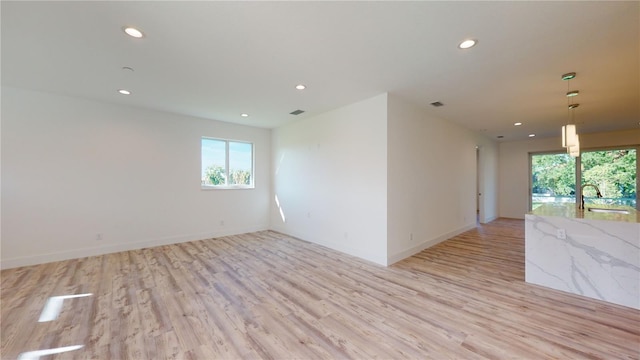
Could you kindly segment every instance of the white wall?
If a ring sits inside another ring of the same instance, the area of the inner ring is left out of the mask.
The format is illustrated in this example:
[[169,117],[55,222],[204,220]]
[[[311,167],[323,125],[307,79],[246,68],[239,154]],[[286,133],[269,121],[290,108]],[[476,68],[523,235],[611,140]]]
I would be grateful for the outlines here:
[[[423,110],[386,93],[273,131],[14,88],[2,88],[2,170],[2,268],[13,267],[270,228],[356,256],[386,265],[475,226],[476,166],[476,146],[480,147],[481,214],[488,222],[497,216],[497,145],[489,139],[449,122],[427,115]],[[200,190],[200,137],[207,136],[253,141],[256,148],[256,190]],[[96,234],[102,234],[103,241],[96,241]]]
[[[499,144],[499,208],[501,217],[524,219],[524,214],[528,212],[529,182],[529,153],[533,152],[554,151],[563,151],[560,137],[555,138],[535,139],[513,142],[507,142]],[[640,144],[640,129],[632,130],[591,134],[580,134],[580,141],[582,149]]]
[[476,226],[476,146],[483,148],[481,162],[485,164],[483,185],[485,196],[490,199],[484,201],[489,217],[495,217],[496,145],[490,140],[452,123],[430,116],[420,108],[390,94],[388,109],[388,232],[388,262],[392,263]]
[[[273,195],[271,213],[271,227],[275,230],[381,264],[386,265],[387,259],[386,247],[387,223],[387,133],[386,120],[387,94],[378,96],[275,129],[272,136],[273,156]],[[279,206],[275,201],[277,195]]]
[[[2,268],[12,267],[223,235],[267,229],[269,225],[270,163],[270,130],[235,125],[214,121],[25,90],[2,87]],[[252,141],[255,145],[255,170],[256,188],[252,190],[200,190],[200,142],[201,136],[207,136]],[[103,241],[95,241],[98,233],[102,234]]]

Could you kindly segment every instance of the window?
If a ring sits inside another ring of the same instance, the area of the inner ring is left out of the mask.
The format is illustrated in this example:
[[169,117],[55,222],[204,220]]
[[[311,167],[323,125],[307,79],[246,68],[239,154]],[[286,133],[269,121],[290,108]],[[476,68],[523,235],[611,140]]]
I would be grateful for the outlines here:
[[530,154],[530,169],[531,178],[530,208],[532,210],[546,202],[567,202],[576,203],[581,200],[580,195],[584,196],[585,202],[590,204],[622,205],[638,208],[637,191],[640,181],[637,176],[640,163],[637,154],[639,147],[625,147],[618,148],[583,150],[580,157],[574,159],[565,153]]
[[254,188],[253,170],[253,144],[248,142],[233,141],[203,137],[201,141],[201,184],[203,188]]
[[[586,151],[582,152],[580,159],[581,167],[581,178],[582,194],[585,198],[587,203],[598,204],[631,206],[635,208],[637,204],[637,152],[635,148],[625,148],[621,149]],[[599,190],[602,197],[598,198],[595,188]]]
[[566,153],[535,154],[531,154],[531,164],[530,168],[531,172],[531,190],[530,205],[532,210],[545,203],[553,203],[576,202],[576,160]]

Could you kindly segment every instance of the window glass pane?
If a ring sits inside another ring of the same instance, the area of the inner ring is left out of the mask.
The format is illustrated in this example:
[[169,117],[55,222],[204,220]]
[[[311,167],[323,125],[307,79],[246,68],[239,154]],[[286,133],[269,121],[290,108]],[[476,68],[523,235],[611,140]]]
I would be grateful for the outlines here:
[[[582,182],[585,204],[596,204],[623,205],[636,207],[636,196],[637,192],[636,185],[636,158],[637,154],[635,149],[619,149],[615,150],[592,151],[582,152],[581,157]],[[595,186],[601,191],[602,198],[598,198]]]
[[202,169],[201,167],[202,174],[202,185],[226,185],[226,141],[220,140],[202,138]]
[[252,143],[233,142],[229,142],[229,185],[251,185],[252,181]]
[[531,159],[532,167],[531,171],[532,177],[532,191],[531,198],[532,210],[545,203],[554,203],[568,202],[575,203],[575,177],[576,163],[574,158],[565,153],[559,154],[546,154],[532,155]]

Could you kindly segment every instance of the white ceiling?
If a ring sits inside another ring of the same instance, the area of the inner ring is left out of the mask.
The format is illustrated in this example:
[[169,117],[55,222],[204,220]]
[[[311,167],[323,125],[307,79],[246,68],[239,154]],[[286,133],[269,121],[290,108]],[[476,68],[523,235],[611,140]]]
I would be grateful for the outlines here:
[[[640,2],[449,2],[179,2],[93,1],[69,2],[1,2],[2,85],[46,91],[261,127],[271,128],[386,92],[393,93],[424,107],[432,114],[494,137],[504,135],[503,141],[525,139],[530,132],[540,137],[559,136],[559,127],[568,120],[566,82],[561,80],[562,73],[578,72],[570,87],[580,91],[575,117],[580,133],[639,128],[640,112]],[[147,37],[133,40],[122,32],[123,25],[137,26]],[[457,44],[468,37],[480,40],[476,47],[466,50],[457,49]],[[128,88],[134,93],[128,97],[116,93],[118,88]],[[293,89],[299,82],[308,85],[304,92]],[[437,109],[428,105],[436,100],[446,105]],[[288,115],[295,109],[307,110],[300,116]],[[121,70],[124,66],[134,68],[134,73]],[[513,122],[524,122],[522,127],[514,127]]]

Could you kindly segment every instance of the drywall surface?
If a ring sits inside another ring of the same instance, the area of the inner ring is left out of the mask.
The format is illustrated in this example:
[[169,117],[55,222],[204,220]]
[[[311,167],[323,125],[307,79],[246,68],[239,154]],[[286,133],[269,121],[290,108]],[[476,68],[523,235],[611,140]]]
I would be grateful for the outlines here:
[[[535,139],[521,141],[500,143],[499,148],[499,202],[500,216],[503,217],[524,219],[524,215],[529,211],[529,153],[555,151],[565,151],[561,146],[561,139],[559,138]],[[633,130],[588,134],[580,134],[581,149],[586,150],[595,148],[640,145],[640,129]]]
[[[392,263],[476,226],[476,147],[478,143],[478,135],[453,123],[429,115],[420,108],[390,95],[388,110],[388,188],[387,192],[388,210],[388,262]],[[489,150],[494,146],[489,139],[483,141]],[[493,180],[488,175],[486,181]]]
[[387,95],[384,94],[319,115],[295,122],[273,130],[272,138],[273,154],[273,189],[271,205],[271,225],[272,229],[349,254],[381,264],[386,266],[387,182],[387,134],[386,117]]
[[[19,89],[2,87],[2,268],[13,267],[165,244],[268,229],[269,215],[271,131],[208,120]],[[200,186],[201,166],[200,140],[202,136],[215,137],[253,142],[255,147],[255,190],[202,190]]]

